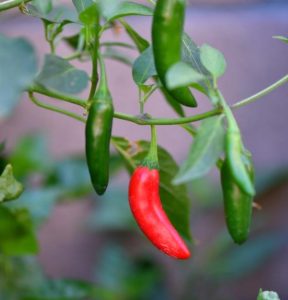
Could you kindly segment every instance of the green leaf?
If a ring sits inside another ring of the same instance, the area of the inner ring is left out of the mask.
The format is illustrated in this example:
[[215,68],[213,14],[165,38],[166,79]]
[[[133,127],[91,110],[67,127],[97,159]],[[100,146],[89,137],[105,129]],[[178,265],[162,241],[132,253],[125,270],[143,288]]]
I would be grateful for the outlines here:
[[223,54],[218,50],[212,47],[207,44],[205,44],[201,46],[200,51],[200,55],[201,61],[205,68],[211,73],[215,80],[221,76],[225,73],[226,67],[226,61]]
[[79,20],[84,24],[87,26],[94,26],[98,24],[99,16],[99,10],[97,5],[95,4],[91,4],[93,5],[89,6],[79,13]]
[[53,8],[52,4],[52,0],[45,0],[47,1],[39,0],[33,0],[32,3],[41,13],[46,14],[50,12],[51,12],[52,8]]
[[[244,247],[235,245],[231,246],[228,250],[210,258],[209,263],[206,270],[209,275],[214,277],[214,279],[220,279],[229,278],[229,280],[233,278],[238,278],[246,276],[265,264],[266,261],[281,249],[287,245],[287,238],[286,234],[271,233],[259,236],[247,241]],[[227,241],[229,238],[227,233],[227,235]]]
[[0,73],[0,117],[7,116],[19,101],[20,95],[26,87],[27,87],[32,83],[37,71],[37,65],[35,52],[32,45],[29,42],[22,38],[9,38],[0,34],[0,66],[1,64]]
[[7,165],[0,177],[0,202],[3,202],[18,199],[22,193],[24,189],[23,185],[14,178],[13,173],[13,169],[11,165]]
[[[189,199],[186,187],[185,185],[175,186],[171,183],[174,176],[178,171],[178,167],[176,163],[169,153],[161,147],[158,147],[158,155],[160,167],[160,195],[164,209],[172,223],[181,235],[191,241],[191,237],[189,227]],[[117,137],[112,137],[112,143],[123,159],[128,170],[132,174],[135,168],[141,163],[148,153],[150,143],[146,141],[138,141],[133,143],[125,138]]]
[[37,84],[39,84],[45,88],[54,90],[69,94],[74,94],[79,93],[85,89],[88,83],[89,78],[86,72],[77,69],[63,58],[50,54],[45,56],[45,60],[44,65],[40,73],[35,80]]
[[143,84],[151,77],[157,75],[157,73],[155,67],[152,49],[152,47],[148,47],[147,49],[142,52],[140,56],[136,59],[133,65],[132,73],[133,77],[134,80],[137,85]]
[[272,291],[263,291],[260,289],[257,299],[258,300],[280,300],[280,299],[277,293]]
[[222,121],[224,117],[218,116],[202,121],[202,122],[195,139],[191,147],[187,160],[183,164],[180,169],[172,183],[178,184],[190,181],[194,179],[199,178],[207,174],[214,165],[222,153],[224,149],[224,140],[225,132]]
[[185,87],[190,85],[194,83],[198,83],[204,80],[205,80],[205,76],[197,71],[187,64],[183,62],[179,62],[170,67],[166,74],[166,83],[169,89],[174,89],[180,87]]
[[103,52],[103,57],[117,61],[125,64],[129,66],[130,68],[133,64],[133,61],[130,56],[127,55],[127,54],[115,49],[111,47],[107,47],[104,53]]
[[141,54],[145,49],[147,49],[149,46],[149,42],[137,33],[129,24],[122,20],[121,23],[125,29],[127,33],[134,43]]
[[24,189],[23,185],[14,178],[12,165],[8,164],[10,165],[7,165],[0,177],[0,202],[3,202],[17,199],[22,193]]
[[145,6],[141,4],[127,1],[126,1],[124,2],[123,2],[117,7],[112,11],[111,11],[107,14],[106,12],[105,16],[108,22],[127,16],[135,15],[142,16],[152,16],[153,14],[153,10],[149,7]]
[[[97,206],[92,214],[90,214],[88,222],[89,226],[97,230],[125,230],[130,229],[134,225],[132,216],[129,207],[128,200],[127,188],[123,189],[123,186],[116,186],[114,185],[109,188],[105,194],[99,201]],[[115,201],[116,197],[119,200]]]
[[9,203],[9,207],[14,208],[24,208],[29,210],[35,224],[40,224],[44,221],[49,217],[56,202],[63,194],[63,190],[60,188],[38,188],[40,189],[27,190],[23,193],[18,201],[13,202]]
[[213,87],[213,82],[210,74],[203,65],[200,58],[200,50],[199,48],[193,40],[185,33],[184,33],[182,37],[182,60],[189,65],[200,74],[204,75],[205,79],[198,84],[193,84],[193,88],[194,88],[207,95],[209,94],[209,89]]
[[[79,23],[78,18],[78,16],[75,10],[72,10],[66,6],[58,6],[54,8],[50,12],[46,13],[40,10],[35,6],[27,4],[24,11],[23,9],[23,11],[26,15],[36,17],[41,19],[47,24],[61,24],[63,25],[71,23]],[[39,0],[37,1],[43,3],[47,1]]]
[[73,3],[76,9],[79,14],[93,4],[93,0],[72,0]]
[[19,139],[12,152],[9,160],[13,166],[16,177],[24,177],[28,175],[33,172],[47,172],[51,167],[51,159],[49,156],[46,141],[42,136],[38,135],[29,135],[20,139]]
[[0,208],[0,253],[7,255],[12,255],[35,254],[38,250],[38,246],[37,241],[32,229],[32,225],[31,221],[30,216],[27,210],[17,210],[12,212],[7,208],[1,205]]
[[170,94],[164,87],[160,87],[160,89],[166,101],[171,107],[179,116],[184,117],[185,115],[185,113],[181,104],[173,98]]
[[273,38],[277,39],[285,43],[288,43],[288,37],[280,36],[273,36]]

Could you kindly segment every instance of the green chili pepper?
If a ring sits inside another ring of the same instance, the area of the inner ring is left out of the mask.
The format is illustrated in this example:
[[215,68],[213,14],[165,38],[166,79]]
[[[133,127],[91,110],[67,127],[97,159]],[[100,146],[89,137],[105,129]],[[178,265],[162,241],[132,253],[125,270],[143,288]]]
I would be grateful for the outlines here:
[[[155,8],[152,27],[152,38],[155,66],[160,80],[164,87],[167,89],[165,77],[166,73],[171,66],[181,60],[182,38],[184,23],[186,0],[158,0]],[[197,104],[195,99],[188,87],[173,89],[168,91],[176,101],[184,105],[191,107],[196,107]]]
[[255,196],[255,189],[252,181],[248,171],[243,161],[244,148],[242,142],[241,136],[239,131],[229,131],[228,129],[226,136],[226,148],[227,162],[229,166],[232,175],[235,181],[241,190],[245,193],[251,196]]
[[[250,227],[252,212],[252,208],[253,198],[249,195],[242,191],[237,184],[231,171],[227,159],[226,159],[223,164],[221,168],[221,181],[224,199],[224,207],[227,227],[230,234],[235,243],[240,244],[244,243],[248,237]],[[253,180],[253,176],[252,171],[250,171],[251,181]]]
[[105,191],[107,187],[109,178],[110,142],[112,129],[113,115],[114,111],[110,92],[107,83],[105,68],[103,60],[99,54],[100,68],[101,70],[99,87],[95,95],[91,101],[86,124],[86,158],[91,179],[94,188],[98,195],[102,195]]

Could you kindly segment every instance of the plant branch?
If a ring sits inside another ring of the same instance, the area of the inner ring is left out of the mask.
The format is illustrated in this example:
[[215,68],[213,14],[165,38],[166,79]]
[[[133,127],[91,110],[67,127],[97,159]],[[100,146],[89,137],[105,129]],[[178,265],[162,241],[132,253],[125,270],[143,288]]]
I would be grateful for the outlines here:
[[134,116],[122,113],[116,112],[114,113],[114,117],[118,119],[129,121],[139,125],[176,125],[190,123],[194,122],[210,117],[221,114],[223,111],[220,109],[215,109],[206,112],[189,117],[184,117],[176,119],[174,117],[173,119],[169,118],[162,118],[156,119],[158,118],[149,119],[146,114],[139,116]]
[[[223,109],[218,108],[203,113],[188,117],[176,118],[148,118],[147,115],[134,116],[118,112],[114,112],[114,118],[132,122],[139,125],[179,125],[186,124],[194,122],[223,113]],[[81,99],[74,96],[62,94],[58,92],[52,91],[45,89],[40,86],[34,86],[29,89],[29,92],[34,92],[54,98],[78,105],[84,108],[87,108],[87,102]],[[271,92],[278,87],[288,81],[288,74],[275,83],[254,95],[250,97],[240,101],[229,107],[233,110],[237,109],[248,104],[257,100],[261,97]],[[191,128],[191,135],[194,128]]]
[[95,94],[99,78],[98,71],[98,52],[99,46],[100,40],[99,42],[100,36],[98,26],[100,25],[99,16],[97,16],[96,27],[95,31],[94,40],[92,47],[89,48],[91,54],[92,66],[91,85],[89,94],[88,99],[89,103],[92,100]]
[[84,108],[88,107],[87,106],[87,103],[83,100],[74,96],[60,93],[56,91],[52,91],[42,87],[39,85],[32,85],[34,86],[30,87],[28,91],[34,93],[32,92],[37,93],[47,96],[51,98],[54,98],[65,101],[66,102],[78,105]]
[[10,9],[18,6],[24,3],[30,2],[32,0],[8,0],[6,1],[5,1],[1,3],[0,4],[0,11],[2,11]]
[[59,108],[54,106],[43,103],[36,98],[34,96],[32,92],[29,92],[28,94],[31,101],[36,105],[42,108],[59,113],[63,115],[65,115],[74,119],[75,119],[84,123],[86,123],[86,119],[76,114]]
[[238,108],[246,105],[255,101],[264,96],[268,94],[280,86],[287,82],[288,82],[288,74],[287,74],[279,80],[266,88],[255,94],[238,102],[233,105],[232,104],[232,109]]

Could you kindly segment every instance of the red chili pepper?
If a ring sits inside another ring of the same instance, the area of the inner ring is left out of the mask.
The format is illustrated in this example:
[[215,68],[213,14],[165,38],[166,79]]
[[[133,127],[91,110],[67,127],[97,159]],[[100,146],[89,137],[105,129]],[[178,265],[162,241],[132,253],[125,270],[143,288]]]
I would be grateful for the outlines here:
[[151,169],[145,166],[141,166],[136,169],[131,178],[129,188],[129,201],[132,212],[140,228],[150,241],[159,249],[170,256],[179,259],[186,259],[190,257],[190,252],[182,239],[171,223],[163,209],[162,206],[159,194],[159,173],[157,169]]

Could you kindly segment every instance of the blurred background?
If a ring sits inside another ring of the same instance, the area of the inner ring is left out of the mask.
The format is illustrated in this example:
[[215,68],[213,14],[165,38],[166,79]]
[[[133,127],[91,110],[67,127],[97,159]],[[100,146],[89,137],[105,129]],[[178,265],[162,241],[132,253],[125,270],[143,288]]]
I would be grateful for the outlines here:
[[[9,283],[0,273],[0,292],[5,300],[17,299],[17,290],[28,288],[35,289],[41,285],[41,278],[67,278],[95,282],[99,288],[99,299],[140,299],[247,300],[256,299],[259,288],[278,291],[281,299],[288,299],[287,279],[288,273],[288,220],[286,216],[288,208],[288,176],[287,134],[288,88],[287,84],[260,100],[238,110],[235,115],[240,125],[246,146],[252,153],[256,168],[257,202],[262,209],[254,211],[250,240],[242,246],[235,246],[228,235],[224,222],[222,198],[217,172],[188,185],[191,196],[191,229],[194,239],[192,259],[187,262],[174,261],[155,250],[137,229],[131,217],[127,202],[127,187],[129,178],[116,155],[111,159],[113,176],[107,194],[100,198],[92,192],[84,159],[84,125],[76,121],[36,107],[24,97],[9,119],[0,120],[0,141],[6,141],[1,163],[8,159],[13,165],[16,177],[25,182],[26,190],[16,205],[26,205],[32,211],[33,221],[37,225],[41,249],[37,258],[27,257],[20,262],[15,259],[15,265],[21,266],[13,276],[20,279]],[[227,72],[220,81],[220,89],[231,104],[253,94],[279,79],[288,72],[288,46],[271,37],[275,35],[288,35],[288,0],[192,0],[189,6],[186,17],[186,31],[198,45],[207,43],[223,51],[228,64]],[[25,16],[15,9],[0,15],[0,32],[12,37],[25,36],[36,48],[40,65],[49,49],[44,39],[42,24],[38,19]],[[130,68],[117,62],[107,61],[109,81],[115,104],[115,110],[131,114],[138,112],[138,91],[133,82]],[[166,148],[180,164],[186,156],[191,142],[187,133],[179,127],[162,126],[158,131],[160,145]],[[149,139],[149,129],[116,119],[112,134],[134,140]],[[154,116],[163,117],[176,116],[158,93],[146,105],[146,111]],[[151,18],[147,17],[125,18],[138,31],[150,40]],[[186,113],[190,115],[211,109],[209,101],[198,94],[200,103],[198,109],[186,109]],[[121,28],[118,33],[107,33],[104,38],[108,40],[130,41]],[[58,52],[64,55],[69,54],[69,48],[61,45]],[[90,73],[89,63],[75,64]],[[71,5],[70,1],[57,1],[61,4]]]

